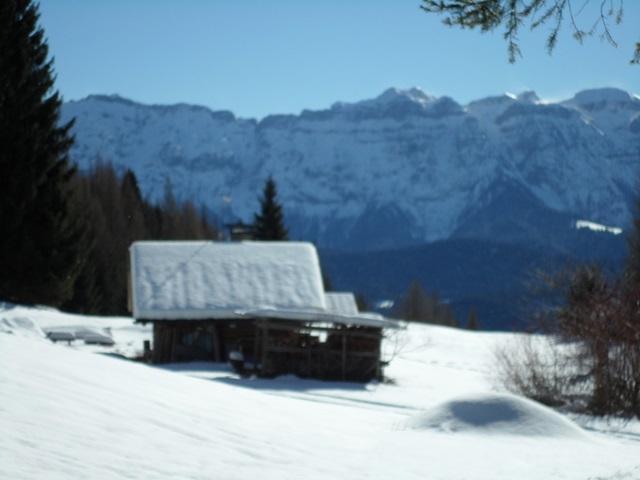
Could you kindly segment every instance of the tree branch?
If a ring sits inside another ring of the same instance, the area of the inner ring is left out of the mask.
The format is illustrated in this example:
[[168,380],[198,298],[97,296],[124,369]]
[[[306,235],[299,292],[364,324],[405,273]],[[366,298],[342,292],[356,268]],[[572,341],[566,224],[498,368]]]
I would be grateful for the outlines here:
[[[507,44],[509,62],[514,62],[521,54],[518,38],[518,33],[521,26],[528,21],[532,30],[549,23],[553,23],[551,30],[547,37],[546,44],[547,51],[551,54],[557,45],[559,33],[567,17],[575,40],[582,44],[585,38],[599,32],[601,38],[613,46],[617,47],[611,28],[611,19],[616,25],[622,22],[624,0],[601,0],[596,18],[591,28],[586,30],[579,25],[578,18],[592,0],[585,0],[581,7],[575,13],[571,0],[422,0],[420,7],[424,12],[444,15],[443,23],[448,26],[456,26],[469,29],[479,29],[483,32],[494,30],[501,25],[505,26],[504,38]],[[631,64],[640,64],[640,41],[635,46]]]

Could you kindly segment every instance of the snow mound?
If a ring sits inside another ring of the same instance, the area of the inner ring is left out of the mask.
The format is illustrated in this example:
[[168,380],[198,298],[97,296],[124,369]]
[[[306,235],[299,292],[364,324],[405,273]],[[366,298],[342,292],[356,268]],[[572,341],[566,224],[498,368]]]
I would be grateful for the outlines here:
[[533,401],[512,395],[504,394],[484,394],[480,395],[453,399],[414,417],[409,421],[408,428],[416,430],[436,430],[444,432],[452,432],[475,433],[484,435],[491,434],[503,434],[529,436],[540,436],[558,438],[587,438],[586,433],[576,424],[552,410]]
[[0,317],[0,333],[11,334],[17,335],[23,337],[45,338],[45,334],[44,333],[34,320],[28,317]]

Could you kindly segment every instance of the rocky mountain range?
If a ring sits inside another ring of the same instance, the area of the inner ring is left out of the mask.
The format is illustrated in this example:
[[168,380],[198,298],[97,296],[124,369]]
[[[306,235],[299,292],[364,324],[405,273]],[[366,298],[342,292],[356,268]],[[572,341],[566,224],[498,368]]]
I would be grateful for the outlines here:
[[260,120],[236,118],[231,112],[190,105],[144,105],[116,96],[95,95],[63,105],[63,120],[77,119],[73,131],[76,141],[70,156],[83,169],[100,159],[135,171],[144,194],[155,200],[161,198],[168,181],[177,197],[202,203],[224,223],[235,219],[251,220],[265,179],[271,174],[276,181],[292,238],[312,240],[322,247],[343,250],[369,250],[395,248],[457,238],[499,239],[507,242],[554,243],[568,248],[577,220],[586,220],[623,228],[629,225],[640,171],[640,98],[630,93],[611,88],[582,91],[566,101],[543,102],[533,92],[484,98],[462,106],[450,97],[433,97],[416,88],[405,90],[389,89],[376,98],[353,103],[336,103],[326,110],[304,111],[297,115],[271,115]]

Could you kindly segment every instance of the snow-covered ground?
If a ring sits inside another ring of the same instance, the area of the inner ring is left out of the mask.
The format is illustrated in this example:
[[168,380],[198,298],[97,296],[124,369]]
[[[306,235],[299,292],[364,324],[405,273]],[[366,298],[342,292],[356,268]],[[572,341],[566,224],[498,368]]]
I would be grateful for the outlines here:
[[[366,478],[371,479],[640,479],[640,422],[617,422],[583,417],[569,418],[530,401],[501,391],[494,378],[493,351],[515,340],[515,334],[477,333],[440,327],[413,325],[386,343],[387,355],[395,354],[386,373],[393,382],[381,384],[330,383],[285,377],[273,380],[241,379],[219,364],[189,364],[152,367],[106,354],[139,355],[143,340],[151,338],[149,327],[134,326],[130,319],[87,317],[63,314],[53,310],[16,307],[0,310],[0,478],[15,479],[120,479]],[[79,341],[54,344],[43,337],[42,330],[74,330],[85,328],[113,335],[114,347],[88,346]]]
[[597,232],[604,232],[609,233],[615,235],[619,235],[623,233],[623,229],[618,227],[614,227],[608,226],[585,220],[578,220],[575,224],[576,229],[586,229]]

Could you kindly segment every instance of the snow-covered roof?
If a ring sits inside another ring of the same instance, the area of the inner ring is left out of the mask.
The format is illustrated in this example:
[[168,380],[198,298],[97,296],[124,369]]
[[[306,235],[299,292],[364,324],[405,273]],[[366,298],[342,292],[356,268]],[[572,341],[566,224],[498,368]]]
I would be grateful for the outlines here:
[[181,241],[177,242],[136,242],[130,247],[131,262],[133,315],[137,319],[193,319],[242,317],[242,311],[270,309],[283,310],[327,311],[317,251],[312,244],[301,242],[243,242]]
[[329,312],[342,315],[353,316],[358,314],[358,308],[353,293],[347,292],[326,292],[325,297],[326,305]]
[[353,315],[346,315],[324,311],[296,310],[264,309],[237,313],[248,318],[264,318],[290,320],[297,320],[310,323],[319,324],[333,324],[354,325],[379,328],[402,329],[406,327],[402,322],[390,319],[373,312],[364,312]]

